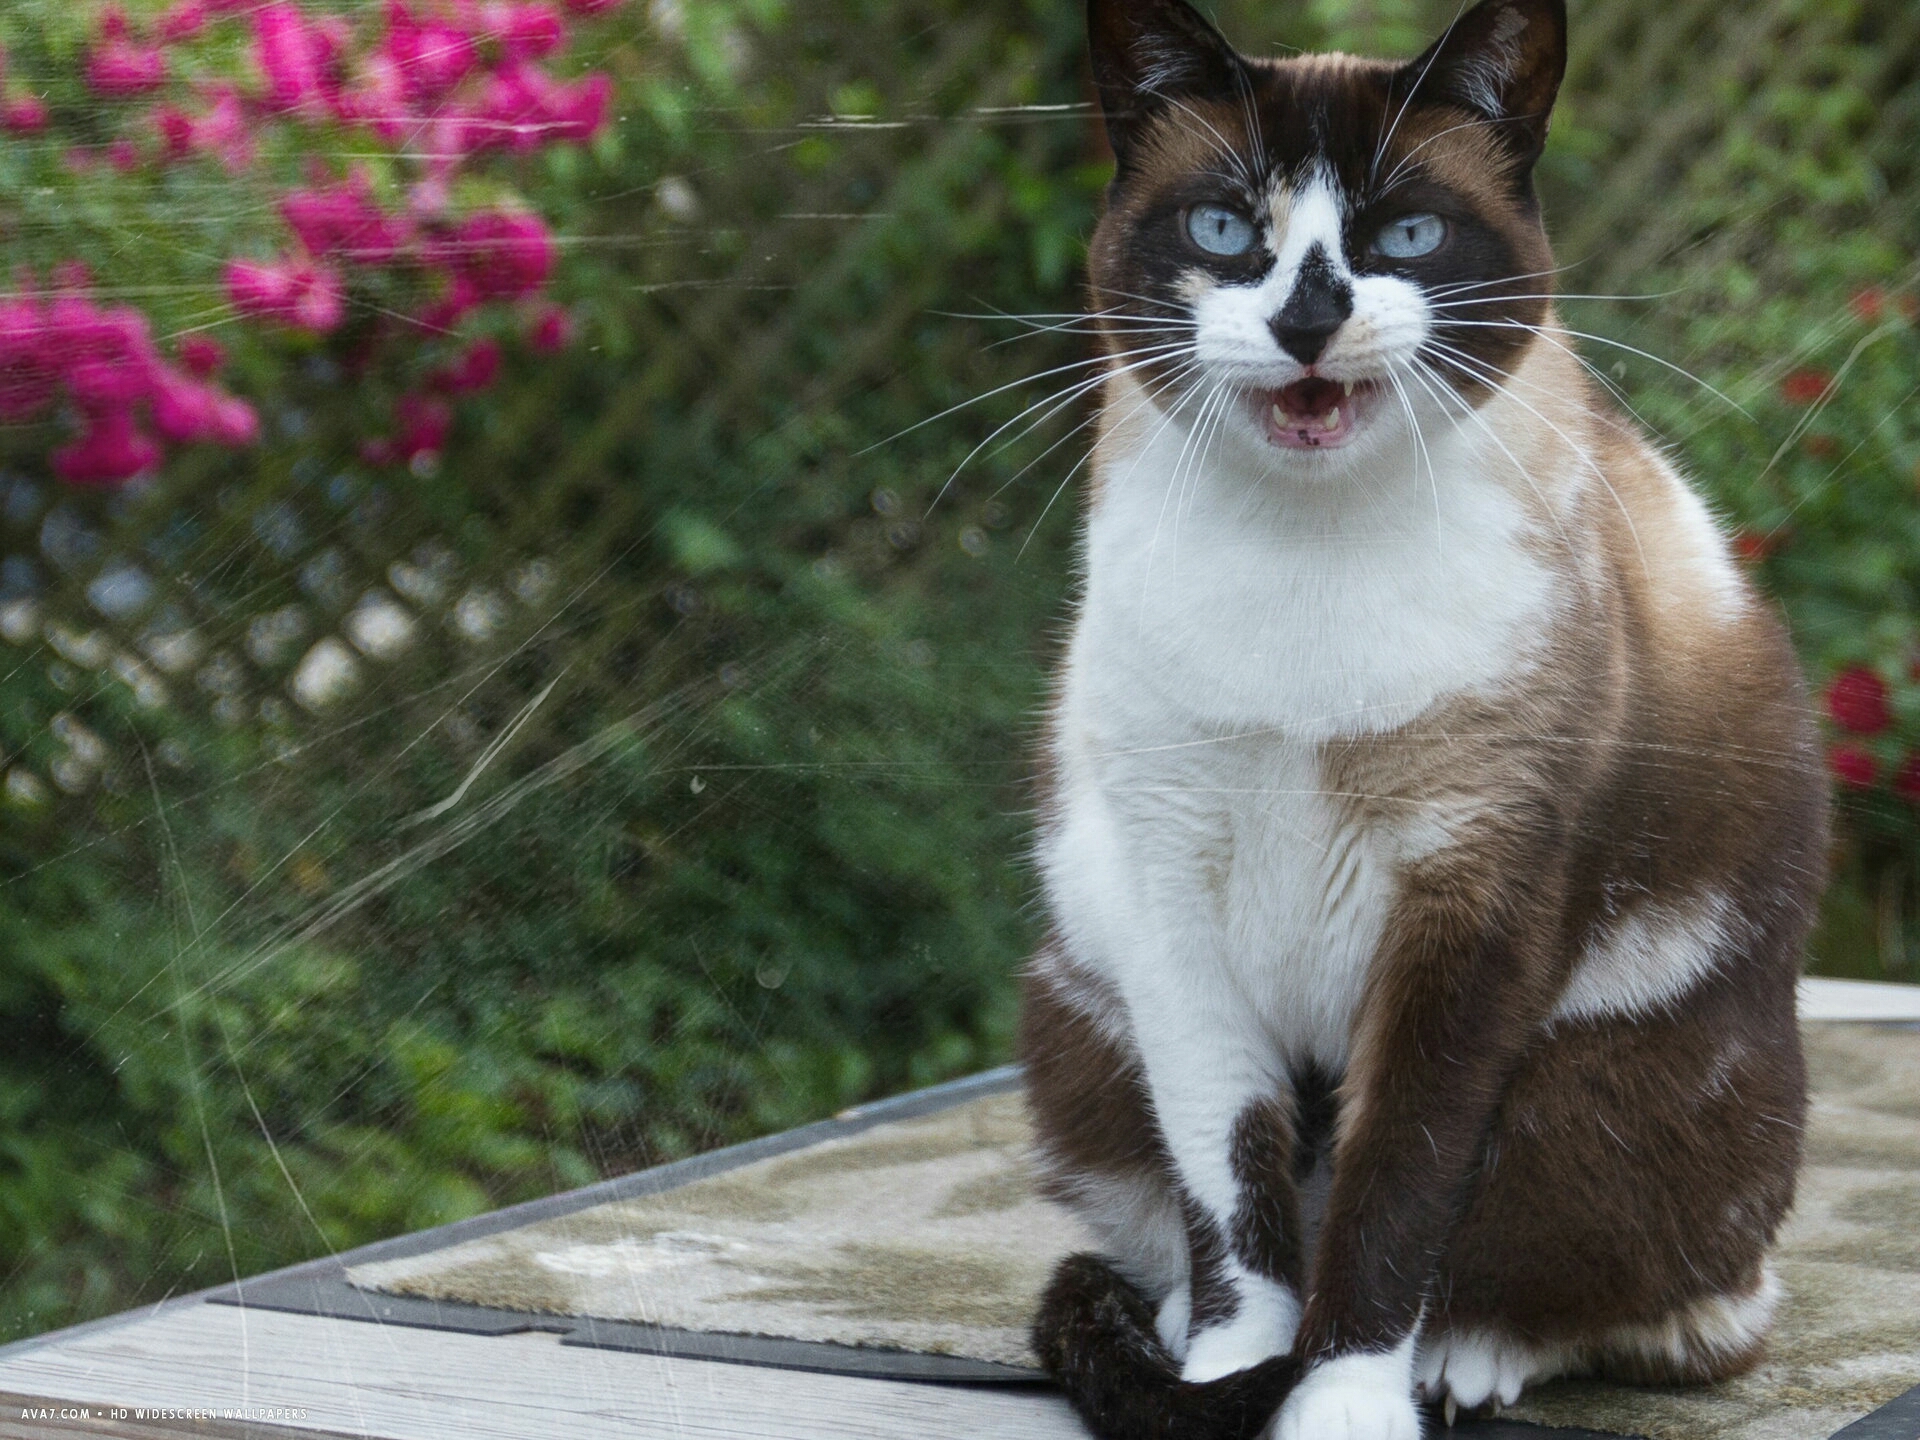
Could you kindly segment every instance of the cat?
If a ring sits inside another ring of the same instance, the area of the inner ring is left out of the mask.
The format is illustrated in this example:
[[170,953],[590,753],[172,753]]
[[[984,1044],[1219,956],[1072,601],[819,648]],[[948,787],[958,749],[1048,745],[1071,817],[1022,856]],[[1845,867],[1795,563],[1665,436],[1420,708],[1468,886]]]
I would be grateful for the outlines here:
[[[1084,1415],[1108,1435],[1272,1434],[1279,1440],[1413,1440],[1422,1403],[1495,1407],[1548,1376],[1591,1373],[1645,1382],[1711,1382],[1756,1361],[1780,1294],[1766,1254],[1793,1197],[1806,1100],[1794,988],[1827,857],[1825,785],[1816,729],[1783,626],[1737,566],[1707,506],[1585,374],[1552,304],[1554,265],[1532,179],[1566,63],[1564,0],[1484,0],[1404,65],[1334,54],[1248,59],[1182,0],[1089,0],[1090,58],[1117,168],[1089,248],[1090,294],[1106,368],[1090,474],[1082,584],[1051,710],[1037,858],[1052,929],[1024,977],[1021,1047],[1042,1189],[1079,1213],[1106,1251],[1061,1267],[1036,1324],[1035,1343]],[[1319,1163],[1331,1177],[1310,1249],[1301,1182]]]

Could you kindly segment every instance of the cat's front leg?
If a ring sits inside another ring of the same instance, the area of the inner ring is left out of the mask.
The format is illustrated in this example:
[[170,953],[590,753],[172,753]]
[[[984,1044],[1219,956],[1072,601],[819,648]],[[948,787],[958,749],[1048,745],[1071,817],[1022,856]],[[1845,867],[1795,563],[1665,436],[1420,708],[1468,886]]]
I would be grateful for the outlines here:
[[1391,918],[1355,1025],[1329,1198],[1297,1345],[1307,1369],[1275,1420],[1272,1440],[1417,1440],[1421,1429],[1412,1396],[1415,1342],[1434,1268],[1512,1070],[1551,1006],[1549,920],[1559,909],[1559,884],[1550,866],[1516,867],[1522,878],[1504,883],[1489,875],[1503,847],[1452,866],[1442,859],[1412,877]]
[[1175,945],[1127,990],[1133,1028],[1156,1118],[1173,1168],[1186,1219],[1190,1252],[1188,1288],[1169,1297],[1160,1315],[1162,1336],[1182,1359],[1185,1380],[1214,1380],[1291,1350],[1301,1312],[1299,1285],[1302,1261],[1297,1197],[1291,1170],[1295,1130],[1291,1087],[1277,1070],[1271,1045],[1253,1022],[1243,998],[1218,970],[1204,947]]

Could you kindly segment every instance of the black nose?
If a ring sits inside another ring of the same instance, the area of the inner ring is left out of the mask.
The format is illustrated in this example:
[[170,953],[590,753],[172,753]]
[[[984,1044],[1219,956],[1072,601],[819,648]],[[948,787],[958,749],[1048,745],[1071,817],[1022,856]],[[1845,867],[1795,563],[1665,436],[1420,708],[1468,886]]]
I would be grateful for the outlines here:
[[1329,339],[1353,312],[1351,285],[1335,271],[1324,249],[1316,244],[1303,261],[1293,290],[1282,310],[1270,320],[1270,328],[1281,348],[1304,366],[1313,364],[1324,350]]

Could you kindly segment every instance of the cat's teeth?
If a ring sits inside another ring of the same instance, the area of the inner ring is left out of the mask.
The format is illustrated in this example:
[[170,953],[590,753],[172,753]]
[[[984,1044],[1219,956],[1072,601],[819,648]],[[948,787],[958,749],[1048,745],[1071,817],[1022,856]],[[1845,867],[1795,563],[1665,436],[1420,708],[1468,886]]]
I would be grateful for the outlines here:
[[1285,429],[1289,423],[1288,417],[1280,404],[1276,402],[1271,406],[1271,418],[1276,425]]
[[1354,382],[1350,381],[1343,382],[1344,395],[1350,398],[1353,393],[1354,389]]
[[1340,409],[1336,406],[1328,411],[1322,421],[1323,428],[1330,430],[1337,428],[1340,420]]

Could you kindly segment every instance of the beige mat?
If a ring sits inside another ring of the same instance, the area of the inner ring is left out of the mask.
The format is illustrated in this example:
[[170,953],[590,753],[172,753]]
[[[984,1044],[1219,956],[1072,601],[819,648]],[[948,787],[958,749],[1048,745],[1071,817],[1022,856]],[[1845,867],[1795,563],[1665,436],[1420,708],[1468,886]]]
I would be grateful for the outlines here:
[[[1032,1195],[1020,1162],[1029,1134],[1018,1096],[1000,1094],[747,1165],[660,1194],[606,1204],[419,1256],[352,1267],[354,1284],[390,1293],[516,1310],[642,1322],[684,1329],[877,1346],[1032,1366],[1024,1328],[1056,1258],[1089,1242],[1072,1218]],[[1800,1202],[1777,1259],[1788,1296],[1770,1359],[1752,1375],[1708,1391],[1653,1391],[1584,1384],[1550,1385],[1530,1394],[1509,1414],[1550,1424],[1579,1425],[1666,1440],[1818,1440],[1920,1381],[1920,1031],[1861,1025],[1809,1026],[1816,1096]]]

